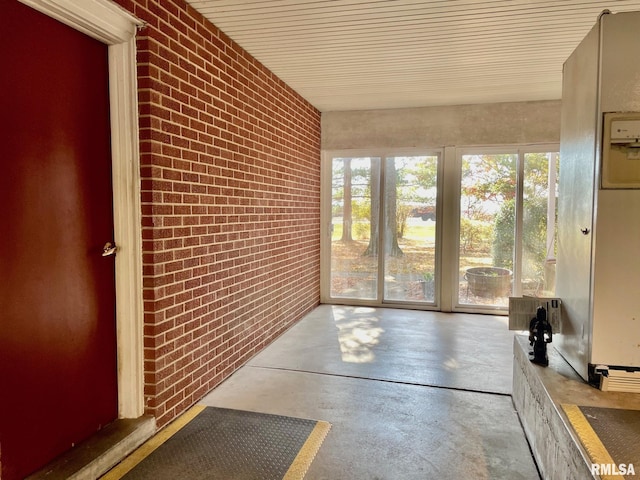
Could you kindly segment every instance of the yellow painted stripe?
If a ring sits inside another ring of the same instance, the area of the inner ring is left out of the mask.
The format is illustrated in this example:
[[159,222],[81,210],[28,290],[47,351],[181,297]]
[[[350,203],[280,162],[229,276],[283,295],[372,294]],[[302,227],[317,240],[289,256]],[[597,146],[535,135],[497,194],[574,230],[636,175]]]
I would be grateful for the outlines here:
[[204,405],[195,405],[190,409],[142,445],[120,463],[101,478],[101,480],[119,480],[147,457],[206,408]]
[[302,480],[306,474],[311,463],[315,457],[331,426],[329,422],[318,421],[316,425],[302,447],[283,478],[283,480]]
[[[597,464],[607,464],[614,465],[615,463],[611,456],[586,418],[577,405],[562,404],[563,409],[590,458],[592,463]],[[625,477],[618,475],[600,475],[601,480],[618,480]]]

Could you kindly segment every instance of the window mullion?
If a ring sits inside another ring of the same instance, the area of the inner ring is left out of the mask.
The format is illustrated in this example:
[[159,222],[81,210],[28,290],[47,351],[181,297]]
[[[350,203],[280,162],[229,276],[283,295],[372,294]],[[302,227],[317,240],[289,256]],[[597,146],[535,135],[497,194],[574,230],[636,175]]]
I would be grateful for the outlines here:
[[522,267],[523,249],[523,216],[524,212],[523,205],[524,201],[523,197],[524,187],[524,171],[525,161],[524,157],[525,153],[521,150],[518,151],[516,170],[516,183],[515,222],[514,243],[513,286],[512,295],[517,296],[521,296],[522,292]]
[[386,239],[387,220],[385,215],[386,209],[386,201],[385,174],[387,159],[386,154],[381,154],[379,160],[380,163],[378,180],[379,184],[379,196],[378,203],[379,207],[378,216],[378,268],[377,291],[377,303],[384,303],[385,271],[385,255],[386,247],[385,243]]

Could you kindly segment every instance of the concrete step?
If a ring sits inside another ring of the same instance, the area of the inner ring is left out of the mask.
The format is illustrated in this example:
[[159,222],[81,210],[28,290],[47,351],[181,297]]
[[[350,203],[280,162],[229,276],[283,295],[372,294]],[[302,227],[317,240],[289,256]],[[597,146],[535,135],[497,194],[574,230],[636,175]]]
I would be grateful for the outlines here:
[[600,478],[592,467],[592,461],[571,424],[562,405],[640,410],[640,396],[634,393],[620,392],[604,392],[595,388],[584,381],[552,346],[548,345],[549,367],[543,367],[530,362],[528,353],[531,347],[526,336],[516,335],[514,344],[513,400],[538,466],[544,479],[580,480]]
[[105,473],[123,459],[155,433],[155,419],[150,416],[143,416],[136,419],[119,419],[110,424],[85,441],[79,444],[37,472],[28,477],[27,480],[95,480]]

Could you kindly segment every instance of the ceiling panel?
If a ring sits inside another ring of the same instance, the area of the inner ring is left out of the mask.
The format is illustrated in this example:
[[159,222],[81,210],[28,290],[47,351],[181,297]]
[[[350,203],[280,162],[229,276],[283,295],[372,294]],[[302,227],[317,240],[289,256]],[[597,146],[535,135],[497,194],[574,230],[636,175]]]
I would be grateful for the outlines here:
[[617,12],[640,10],[640,0],[578,1],[498,0],[494,1],[446,0],[188,0],[191,5],[321,111],[361,110],[426,106],[560,99],[561,94],[562,64],[596,22],[599,14],[605,9]]

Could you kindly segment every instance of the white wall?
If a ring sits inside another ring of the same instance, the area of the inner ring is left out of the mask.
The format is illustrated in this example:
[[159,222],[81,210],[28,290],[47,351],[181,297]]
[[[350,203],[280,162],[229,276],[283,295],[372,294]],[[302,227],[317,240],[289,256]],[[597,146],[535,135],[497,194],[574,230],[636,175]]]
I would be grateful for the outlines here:
[[322,150],[398,147],[429,147],[549,143],[560,143],[560,122],[561,100],[552,101],[488,104],[363,111],[328,112],[322,113]]

